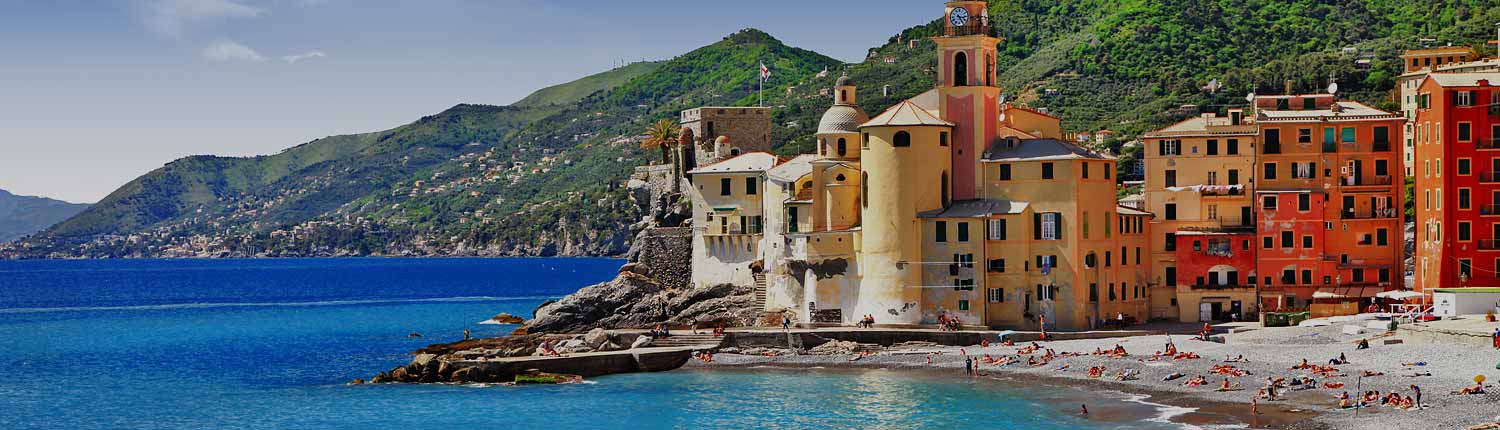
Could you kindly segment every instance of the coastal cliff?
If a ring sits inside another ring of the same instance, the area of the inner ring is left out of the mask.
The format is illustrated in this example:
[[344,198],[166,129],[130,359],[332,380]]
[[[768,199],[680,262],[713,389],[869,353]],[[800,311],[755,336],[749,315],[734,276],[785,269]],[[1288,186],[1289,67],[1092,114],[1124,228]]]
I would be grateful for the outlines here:
[[658,324],[675,326],[704,325],[747,326],[757,323],[760,311],[756,306],[753,288],[747,285],[722,284],[700,288],[691,286],[692,221],[689,204],[669,186],[674,179],[644,170],[629,182],[630,198],[640,205],[643,218],[631,228],[637,232],[625,264],[615,279],[584,288],[559,300],[543,304],[521,330],[530,333],[577,333],[596,328],[648,328]]

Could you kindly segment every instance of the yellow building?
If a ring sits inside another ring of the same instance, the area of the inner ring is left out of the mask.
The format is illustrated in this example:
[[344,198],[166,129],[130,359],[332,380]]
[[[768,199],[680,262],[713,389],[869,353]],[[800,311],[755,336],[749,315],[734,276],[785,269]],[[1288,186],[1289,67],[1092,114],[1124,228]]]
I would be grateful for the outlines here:
[[[886,326],[930,325],[946,319],[974,326],[1033,328],[1045,318],[1050,328],[1085,329],[1116,318],[1146,321],[1149,307],[1149,212],[1117,206],[1114,158],[1067,142],[1059,120],[1041,111],[1001,103],[995,59],[998,39],[990,28],[985,1],[951,1],[946,4],[943,33],[938,37],[939,87],[894,105],[871,119],[855,106],[859,89],[847,76],[836,81],[832,105],[818,126],[816,152],[784,161],[763,153],[751,153],[693,170],[695,285],[754,282],[765,287],[766,311],[790,314],[801,323],[852,324],[867,316]],[[758,193],[740,192],[756,180],[763,182]],[[734,226],[767,226],[766,231]]]

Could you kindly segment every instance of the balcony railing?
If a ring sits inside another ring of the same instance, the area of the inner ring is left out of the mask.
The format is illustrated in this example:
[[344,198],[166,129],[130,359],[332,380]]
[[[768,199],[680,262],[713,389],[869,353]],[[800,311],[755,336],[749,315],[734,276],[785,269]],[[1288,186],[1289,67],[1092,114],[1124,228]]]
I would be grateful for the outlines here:
[[1484,172],[1480,174],[1480,183],[1500,183],[1500,174],[1497,174],[1497,172]]
[[1221,196],[1241,196],[1245,195],[1244,187],[1237,187],[1239,188],[1229,187],[1220,188],[1214,187],[1203,187],[1200,191],[1200,195],[1208,197]]
[[1392,184],[1393,180],[1391,176],[1373,176],[1365,178],[1351,175],[1343,178],[1343,182],[1345,186],[1388,186]]
[[1371,149],[1375,152],[1391,152],[1391,146],[1390,142],[1374,142]]
[[1341,213],[1341,219],[1392,219],[1397,218],[1398,212],[1395,208],[1380,208],[1371,210],[1367,212],[1358,211],[1351,208],[1345,208]]
[[1489,139],[1475,139],[1474,144],[1477,149],[1500,149],[1500,138],[1493,138]]
[[1487,240],[1478,240],[1477,245],[1478,249],[1483,250],[1495,250],[1500,249],[1500,240],[1489,239]]
[[1481,205],[1480,208],[1481,215],[1500,215],[1500,204],[1491,204],[1487,205]]
[[945,35],[951,37],[979,35],[994,36],[993,28],[986,23],[981,22],[980,18],[975,20],[966,25],[960,26],[949,26],[945,32]]

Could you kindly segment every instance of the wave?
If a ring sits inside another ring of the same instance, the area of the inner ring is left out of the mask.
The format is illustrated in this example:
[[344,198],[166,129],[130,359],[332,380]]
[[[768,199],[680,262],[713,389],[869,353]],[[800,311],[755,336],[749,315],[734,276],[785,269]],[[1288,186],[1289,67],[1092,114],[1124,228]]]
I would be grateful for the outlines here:
[[0,314],[17,314],[106,311],[138,311],[227,308],[282,307],[307,307],[379,304],[422,303],[467,302],[538,300],[556,299],[556,296],[462,296],[454,297],[407,299],[330,300],[324,301],[292,302],[238,302],[216,303],[190,303],[114,306],[52,307],[24,308],[0,308]]
[[1178,424],[1187,430],[1201,430],[1200,427],[1189,424],[1179,423],[1175,423],[1173,419],[1190,413],[1197,412],[1197,408],[1173,406],[1164,404],[1146,401],[1151,396],[1141,395],[1130,395],[1124,401],[1145,405],[1157,409],[1157,415],[1145,421],[1166,424]]

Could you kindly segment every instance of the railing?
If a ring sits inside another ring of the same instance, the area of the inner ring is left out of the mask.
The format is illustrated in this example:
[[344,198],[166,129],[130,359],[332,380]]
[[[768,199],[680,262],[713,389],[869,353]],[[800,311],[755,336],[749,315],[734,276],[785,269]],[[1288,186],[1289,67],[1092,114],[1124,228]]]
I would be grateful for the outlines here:
[[1232,188],[1218,189],[1204,188],[1200,190],[1200,195],[1209,197],[1218,196],[1241,196],[1245,195],[1244,187],[1240,187],[1238,188]]
[[1191,289],[1226,289],[1249,288],[1253,287],[1252,285],[1230,284],[1195,284],[1190,286]]
[[1343,182],[1345,186],[1388,186],[1392,184],[1393,180],[1391,176],[1374,176],[1367,178],[1363,178],[1351,175],[1343,178]]
[[1346,209],[1341,212],[1341,219],[1389,219],[1396,218],[1398,213],[1394,208],[1379,208],[1371,210],[1367,213],[1362,213],[1352,209]]
[[1489,139],[1475,139],[1474,144],[1477,149],[1500,149],[1500,138],[1493,138]]
[[1500,249],[1500,240],[1489,239],[1487,240],[1478,240],[1477,245],[1478,249],[1483,250],[1495,250]]
[[978,35],[993,36],[992,28],[986,23],[980,22],[982,18],[975,17],[970,19],[974,20],[967,25],[959,26],[948,26],[945,32],[945,36],[953,37]]
[[1479,215],[1500,215],[1500,204],[1495,204],[1491,205],[1479,205]]
[[1493,172],[1484,172],[1480,174],[1480,183],[1500,183],[1500,174]]
[[1373,143],[1372,148],[1373,152],[1387,152],[1391,151],[1391,146],[1390,142],[1377,142],[1379,141]]

